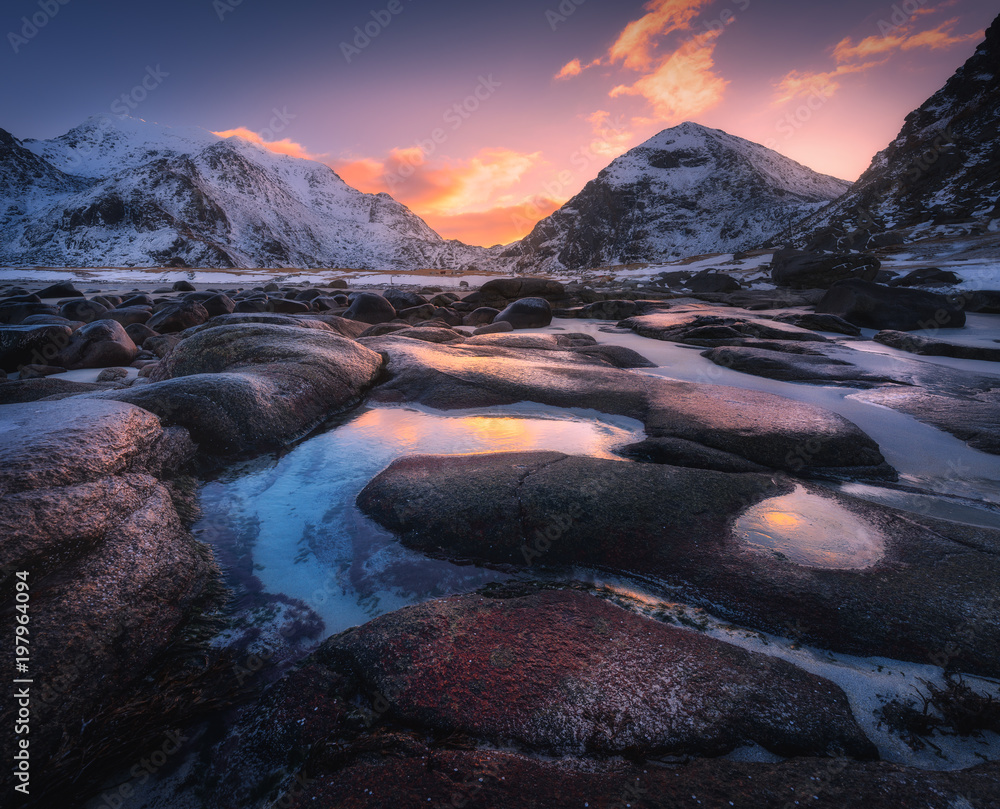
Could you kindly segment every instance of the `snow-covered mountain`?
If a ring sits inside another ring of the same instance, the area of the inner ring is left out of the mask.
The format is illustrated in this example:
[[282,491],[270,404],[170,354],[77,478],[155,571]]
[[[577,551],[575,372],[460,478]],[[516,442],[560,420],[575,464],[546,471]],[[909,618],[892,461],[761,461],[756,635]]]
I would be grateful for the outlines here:
[[888,231],[904,230],[908,239],[934,235],[938,227],[964,223],[967,233],[986,231],[1000,216],[1000,20],[996,18],[973,56],[949,79],[945,86],[905,119],[905,124],[895,140],[875,156],[870,166],[846,195],[780,236],[778,240],[788,244],[826,249],[869,247],[872,238]]
[[486,250],[443,239],[412,212],[386,194],[365,194],[347,185],[333,170],[321,163],[275,154],[240,137],[222,138],[204,130],[172,128],[133,119],[100,114],[55,140],[22,142],[0,129],[0,264],[56,266],[335,267],[387,270],[423,268],[465,268],[490,260]]
[[662,132],[613,161],[573,199],[537,225],[527,237],[501,251],[500,259],[520,269],[551,270],[661,261],[711,252],[729,252],[752,248],[843,194],[850,183],[817,173],[761,145],[690,122]]

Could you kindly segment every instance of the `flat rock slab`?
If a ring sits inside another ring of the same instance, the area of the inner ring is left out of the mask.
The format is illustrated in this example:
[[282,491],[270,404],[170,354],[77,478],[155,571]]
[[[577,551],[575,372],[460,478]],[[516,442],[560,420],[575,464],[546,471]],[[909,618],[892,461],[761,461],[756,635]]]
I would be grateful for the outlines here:
[[853,719],[846,697],[837,686],[783,662],[633,614],[598,598],[572,591],[550,591],[512,599],[461,596],[407,608],[379,618],[330,642],[318,655],[346,666],[389,702],[391,718],[402,723],[552,753],[613,755],[628,752],[718,755],[750,742],[785,755],[844,752],[853,757],[872,758],[878,755]]
[[[592,409],[644,421],[648,436],[678,438],[737,455],[770,468],[813,474],[846,474],[863,477],[892,476],[875,442],[851,422],[827,410],[769,394],[740,389],[672,381],[614,368],[597,356],[586,356],[543,339],[537,349],[480,343],[480,337],[455,345],[432,345],[391,335],[364,340],[366,346],[388,355],[387,380],[370,393],[373,400],[394,403],[411,402],[446,410],[495,406],[530,401],[557,407]],[[492,343],[510,335],[492,335]],[[534,335],[515,336],[522,341]]]
[[869,372],[849,362],[819,353],[801,354],[747,346],[723,346],[706,351],[701,354],[715,364],[728,369],[757,376],[783,381],[865,388],[891,383],[897,380],[885,375]]
[[205,452],[228,455],[283,446],[297,439],[333,415],[355,405],[381,372],[382,357],[354,341],[324,330],[263,324],[222,326],[197,333],[178,344],[151,376],[152,384],[90,396],[133,403],[160,416],[165,422],[186,427]]
[[760,317],[747,310],[706,307],[687,311],[675,311],[628,318],[620,322],[619,326],[630,329],[641,336],[653,339],[709,347],[725,345],[744,338],[817,342],[825,342],[826,338],[812,331],[775,320]]
[[851,397],[897,410],[946,432],[965,442],[970,447],[995,455],[1000,455],[1000,384],[996,389],[978,392],[961,392],[956,395],[936,391],[905,389],[879,389],[861,392]]
[[358,497],[358,507],[413,548],[436,556],[506,566],[589,566],[679,584],[693,601],[738,622],[780,634],[799,633],[802,639],[836,651],[926,662],[940,658],[943,649],[953,649],[956,666],[992,676],[1000,672],[1000,604],[994,595],[1000,575],[1000,533],[921,518],[806,484],[762,474],[736,474],[534,452],[451,456],[421,456],[397,460],[368,484]]
[[884,330],[873,336],[875,341],[887,346],[918,355],[947,357],[995,362],[1000,362],[1000,347],[969,345],[934,339],[899,331]]

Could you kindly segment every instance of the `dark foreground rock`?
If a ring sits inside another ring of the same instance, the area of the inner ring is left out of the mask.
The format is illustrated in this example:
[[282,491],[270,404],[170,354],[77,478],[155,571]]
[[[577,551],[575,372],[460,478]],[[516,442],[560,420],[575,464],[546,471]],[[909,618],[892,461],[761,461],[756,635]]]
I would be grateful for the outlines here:
[[[358,497],[358,506],[385,527],[399,533],[407,546],[435,555],[501,565],[580,565],[609,569],[679,585],[694,601],[741,623],[782,634],[797,625],[804,640],[838,651],[929,662],[951,647],[955,666],[989,675],[1000,673],[1000,604],[991,594],[1000,575],[1000,533],[922,518],[770,475],[724,473],[542,453],[502,453],[465,456],[425,456],[398,460],[370,482]],[[772,537],[773,550],[743,526],[760,509],[769,509],[760,530]]]
[[133,403],[160,416],[166,423],[185,426],[205,452],[226,455],[283,446],[300,437],[335,414],[355,405],[380,373],[383,358],[353,341],[324,330],[259,324],[212,327],[180,342],[150,376],[153,384],[93,396]]
[[50,364],[55,361],[62,349],[69,343],[72,331],[68,326],[58,325],[15,325],[11,326],[0,326],[0,370],[8,372],[16,372],[21,366],[29,364]]
[[391,302],[380,295],[372,293],[359,293],[354,297],[350,307],[344,313],[345,318],[373,325],[388,322],[396,318],[396,311]]
[[[217,570],[209,550],[193,540],[182,525],[174,500],[175,490],[161,482],[190,458],[194,448],[183,429],[163,429],[155,416],[130,404],[77,400],[0,406],[0,579],[4,614],[14,615],[15,571],[26,571],[30,598],[30,659],[36,677],[32,692],[30,752],[45,776],[33,779],[31,796],[40,806],[68,804],[43,797],[51,791],[80,789],[115,756],[135,755],[149,741],[197,712],[205,691],[206,657],[197,662],[179,652],[199,636],[201,613],[221,604]],[[0,722],[13,728],[13,699],[0,706]],[[8,767],[2,780],[5,791],[10,789]]]
[[[839,759],[798,759],[778,764],[750,764],[719,760],[692,760],[663,767],[625,763],[540,759],[497,750],[466,751],[429,746],[408,738],[390,737],[381,740],[385,750],[377,753],[363,747],[349,748],[337,762],[323,760],[282,780],[273,797],[281,797],[291,809],[332,805],[342,809],[418,809],[429,806],[487,806],[491,809],[551,809],[555,807],[631,807],[635,809],[671,809],[691,805],[707,809],[731,809],[736,806],[758,809],[794,809],[795,805],[826,809],[842,809],[847,806],[877,809],[954,809],[961,806],[988,807],[1000,806],[1000,769],[994,763],[961,772],[931,772],[881,763],[862,763]],[[794,795],[804,798],[796,805]]]
[[875,749],[856,725],[841,689],[783,662],[737,648],[690,631],[665,626],[588,595],[570,591],[545,591],[528,596],[508,599],[461,596],[407,608],[376,619],[327,643],[317,656],[360,678],[366,688],[386,696],[389,716],[403,724],[553,754],[615,755],[627,752],[718,755],[750,742],[785,755],[828,754],[839,751],[858,758],[878,757]]
[[832,286],[816,307],[817,313],[834,314],[862,328],[883,329],[906,331],[941,328],[959,328],[965,326],[966,316],[960,303],[953,302],[943,295],[922,290],[902,287],[889,287],[863,281],[845,281]]
[[[484,806],[514,809],[572,806],[610,807],[747,806],[780,809],[799,804],[837,809],[848,806],[953,808],[961,798],[989,807],[1000,793],[995,763],[960,772],[928,772],[848,757],[873,755],[835,685],[774,660],[642,618],[581,592],[504,589],[408,608],[331,639],[269,691],[218,747],[222,755],[205,775],[207,807],[309,806],[364,807]],[[842,746],[847,756],[818,758],[800,755],[778,764],[736,762],[718,758],[665,758],[653,751],[668,738],[695,738],[695,747],[728,747],[736,738],[757,738],[794,754],[817,745]],[[582,754],[552,756],[551,749],[583,750]],[[604,757],[607,748],[624,751],[624,756]]]
[[550,325],[552,318],[552,309],[548,301],[543,298],[524,298],[513,302],[496,315],[493,322],[509,322],[514,329],[541,328]]
[[53,362],[68,369],[102,368],[132,364],[139,350],[122,325],[115,320],[96,320],[74,332],[68,343],[59,353]]

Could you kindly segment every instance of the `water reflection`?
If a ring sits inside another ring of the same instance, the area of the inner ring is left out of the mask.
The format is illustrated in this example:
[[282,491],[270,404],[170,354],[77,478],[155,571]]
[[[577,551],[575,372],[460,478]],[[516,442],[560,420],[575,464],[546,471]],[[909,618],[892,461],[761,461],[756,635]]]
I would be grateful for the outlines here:
[[753,548],[771,552],[802,566],[832,569],[863,569],[875,564],[884,554],[884,538],[881,533],[831,499],[808,493],[802,486],[797,486],[792,493],[762,501],[744,512],[733,525],[735,534]]
[[409,604],[456,592],[467,592],[504,577],[493,571],[431,559],[402,547],[393,536],[363,516],[353,504],[358,493],[372,477],[398,457],[414,454],[458,454],[475,452],[549,450],[614,459],[614,447],[644,438],[641,423],[585,411],[570,411],[527,404],[474,411],[442,412],[420,407],[384,407],[361,410],[353,420],[331,431],[313,437],[270,465],[239,469],[202,487],[202,504],[206,520],[225,525],[225,531],[200,530],[204,539],[219,545],[219,557],[234,560],[229,574],[256,577],[250,588],[299,600],[321,616],[326,636]]

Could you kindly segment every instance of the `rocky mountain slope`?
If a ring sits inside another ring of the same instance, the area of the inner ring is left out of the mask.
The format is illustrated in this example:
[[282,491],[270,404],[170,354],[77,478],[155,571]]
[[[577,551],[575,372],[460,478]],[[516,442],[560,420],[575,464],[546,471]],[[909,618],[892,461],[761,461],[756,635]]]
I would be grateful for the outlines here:
[[470,267],[485,257],[487,251],[444,240],[411,211],[386,194],[365,194],[347,185],[335,172],[321,163],[276,154],[238,137],[222,138],[201,129],[175,129],[132,119],[102,114],[52,141],[21,141],[0,130],[0,263],[7,265],[78,266],[335,267],[385,270],[436,267]]
[[538,223],[529,236],[502,251],[499,258],[520,270],[553,270],[669,260],[709,252],[725,252],[753,248],[803,216],[820,208],[847,191],[850,183],[817,173],[758,144],[690,122],[664,131],[615,160],[577,195],[552,215]]
[[848,193],[778,238],[791,245],[828,249],[861,249],[886,242],[885,232],[905,230],[907,238],[921,238],[947,232],[949,226],[964,225],[964,232],[973,234],[996,228],[1000,214],[1000,141],[996,138],[1000,125],[1000,16],[987,31],[986,38],[973,55],[934,96],[905,118],[905,123],[895,140],[875,156],[870,166]]

